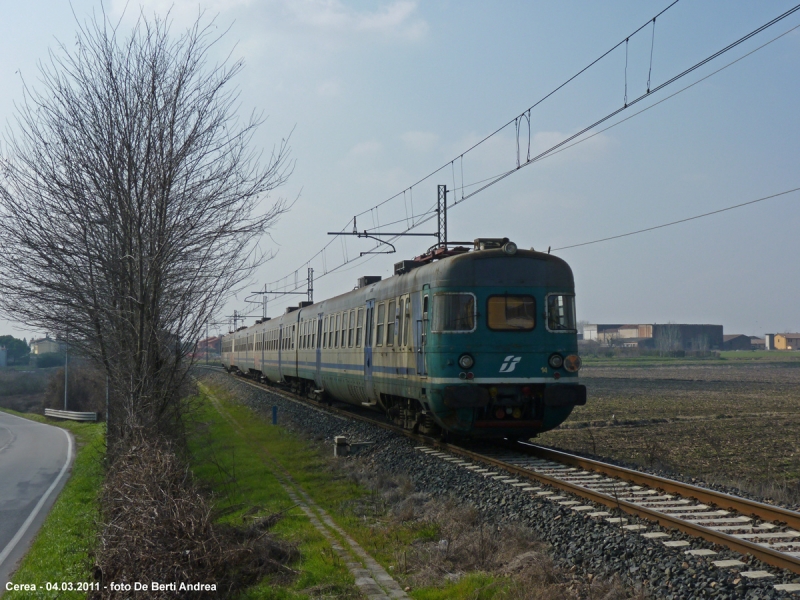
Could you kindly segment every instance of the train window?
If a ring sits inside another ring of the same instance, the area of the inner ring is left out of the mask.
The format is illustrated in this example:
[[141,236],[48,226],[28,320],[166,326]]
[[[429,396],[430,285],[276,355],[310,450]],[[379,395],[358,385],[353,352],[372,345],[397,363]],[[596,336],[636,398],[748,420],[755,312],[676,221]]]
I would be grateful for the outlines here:
[[312,324],[311,347],[316,349],[317,339],[317,334],[319,327],[319,319],[313,319]]
[[341,315],[337,313],[335,322],[334,339],[334,347],[337,348],[339,347],[339,341],[340,323]]
[[333,332],[335,322],[335,318],[332,314],[329,319],[328,334],[328,348],[333,348],[334,337]]
[[345,310],[342,315],[341,330],[341,347],[343,348],[347,347],[347,337],[346,339],[347,331],[347,326],[348,314]]
[[547,330],[555,332],[573,332],[577,331],[576,326],[575,299],[574,295],[560,294],[549,294],[546,299],[547,305]]
[[361,347],[362,343],[362,339],[363,317],[364,309],[360,307],[357,311],[356,324],[356,347]]
[[456,332],[463,333],[470,332],[475,330],[476,303],[474,294],[469,293],[439,293],[434,295],[432,328],[433,332]]
[[514,296],[506,295],[502,296],[491,296],[487,301],[487,324],[490,329],[504,331],[529,331],[534,329],[536,320],[535,319],[536,310],[535,305],[535,299],[531,296],[526,295]]
[[396,302],[393,300],[389,302],[387,312],[387,335],[386,346],[393,346],[394,343],[395,327],[397,315],[396,314]]
[[325,316],[323,320],[323,330],[321,344],[322,348],[327,348],[327,333],[328,323],[329,317]]
[[292,325],[290,339],[290,349],[295,349],[296,337],[296,333],[297,329],[296,325]]
[[377,313],[377,317],[376,338],[375,346],[382,346],[384,339],[385,305],[382,303],[378,305]]
[[353,347],[355,339],[355,310],[351,310],[349,314],[348,344],[349,347]]

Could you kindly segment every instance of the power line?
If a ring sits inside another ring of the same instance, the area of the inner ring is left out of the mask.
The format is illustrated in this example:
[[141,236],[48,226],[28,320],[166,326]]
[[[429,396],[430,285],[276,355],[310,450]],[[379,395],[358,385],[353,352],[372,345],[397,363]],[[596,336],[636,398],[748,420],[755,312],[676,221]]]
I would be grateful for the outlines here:
[[[673,94],[589,136],[578,140],[584,134],[650,96],[686,76],[716,58],[738,46],[754,36],[786,18],[800,9],[799,4],[723,48],[655,87],[591,124],[532,158],[527,155],[525,163],[518,158],[517,167],[504,172],[495,177],[465,185],[462,178],[462,197],[454,201],[450,206],[454,206],[474,196],[502,180],[523,167],[539,161],[589,139],[644,112],[684,91],[759,50],[800,26],[796,26],[732,62]],[[655,20],[655,18],[648,21],[637,30],[537,102],[523,113],[488,135],[455,158],[397,194],[372,207],[357,214],[358,217],[374,210],[408,191],[413,193],[413,188],[443,170],[449,165],[454,171],[454,161],[461,159],[463,169],[463,156],[491,138],[513,123],[518,123],[521,118],[526,118],[527,113],[611,52],[623,44],[633,35]],[[431,209],[415,216],[412,207],[411,226],[406,227],[405,232],[410,231],[431,220],[436,216]],[[343,263],[326,271],[319,278],[326,276],[361,258],[357,257],[350,258],[345,254]],[[334,242],[334,238],[302,265],[307,267]],[[273,289],[287,290],[289,283],[274,289],[274,284],[286,281],[288,275],[267,285]],[[463,190],[483,182],[484,185],[464,196]],[[677,0],[655,16],[659,16],[676,4]],[[394,242],[399,236],[388,239]]]
[[[675,0],[628,35],[548,93],[542,97],[527,109],[471,146],[457,157],[448,162],[399,192],[377,204],[356,214],[355,217],[360,217],[384,205],[416,187],[425,181],[431,178],[460,158],[463,166],[463,156],[467,154],[499,133],[527,113],[529,115],[530,111],[555,94],[588,70],[650,24],[655,22],[658,17],[664,14],[680,1]],[[320,255],[322,251],[334,242],[335,238],[326,243],[324,247],[299,267],[307,266]],[[271,285],[285,279],[281,278],[266,285]],[[413,196],[412,198],[412,214],[413,212]],[[341,231],[346,230],[342,227]]]
[[552,249],[552,251],[556,251],[580,247],[621,238],[655,230],[699,219],[761,202],[795,192],[800,190],[800,186],[792,189],[781,192],[746,202],[713,211],[655,226],[626,233],[599,239],[587,242],[579,243]]

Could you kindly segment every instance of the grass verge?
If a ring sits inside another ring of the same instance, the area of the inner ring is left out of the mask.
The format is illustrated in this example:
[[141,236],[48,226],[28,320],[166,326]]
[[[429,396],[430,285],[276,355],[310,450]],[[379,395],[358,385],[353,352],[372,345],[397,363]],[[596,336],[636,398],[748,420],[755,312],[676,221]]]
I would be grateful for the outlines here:
[[[4,410],[11,414],[32,420],[62,427],[73,433],[76,443],[76,455],[70,476],[37,535],[31,547],[11,581],[17,584],[34,584],[43,588],[46,582],[56,583],[71,582],[76,589],[80,582],[93,582],[91,573],[92,557],[97,532],[98,514],[97,498],[103,478],[103,459],[105,451],[105,425],[100,423],[54,422],[40,415]],[[86,592],[37,589],[37,591],[5,592],[5,598],[86,598]]]
[[[586,597],[588,586],[575,581],[555,567],[543,550],[543,544],[534,542],[528,530],[513,532],[487,526],[484,540],[484,525],[475,509],[452,502],[422,499],[407,479],[376,473],[352,460],[335,462],[329,450],[279,426],[268,425],[264,416],[236,403],[232,396],[215,385],[200,388],[211,392],[237,424],[238,431],[202,398],[199,404],[197,435],[193,441],[194,473],[211,484],[218,495],[217,504],[223,519],[239,524],[241,520],[281,511],[285,517],[272,531],[300,544],[301,560],[293,566],[300,573],[294,582],[280,585],[268,580],[241,595],[245,598],[355,598],[351,577],[326,542],[290,500],[263,462],[277,462],[360,546],[387,569],[402,586],[410,586],[409,596],[421,600],[505,598],[513,599]],[[617,584],[609,583],[591,589],[601,597],[620,598],[628,596]],[[508,565],[527,557],[512,574]],[[447,541],[447,553],[442,552],[442,542]]]

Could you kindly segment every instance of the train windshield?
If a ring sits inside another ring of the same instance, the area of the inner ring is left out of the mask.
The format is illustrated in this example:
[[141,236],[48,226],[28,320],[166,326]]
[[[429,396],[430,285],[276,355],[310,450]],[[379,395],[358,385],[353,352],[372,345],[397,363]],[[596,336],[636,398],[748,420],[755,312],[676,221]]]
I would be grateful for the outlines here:
[[535,328],[535,299],[531,296],[524,295],[516,296],[503,295],[505,296],[491,296],[487,302],[487,324],[490,329],[504,331],[529,331]]
[[476,304],[474,295],[469,293],[440,293],[434,295],[432,330],[436,332],[472,332],[475,328],[475,310]]
[[547,327],[550,331],[563,332],[572,332],[576,331],[576,324],[575,299],[574,295],[551,294],[547,296]]

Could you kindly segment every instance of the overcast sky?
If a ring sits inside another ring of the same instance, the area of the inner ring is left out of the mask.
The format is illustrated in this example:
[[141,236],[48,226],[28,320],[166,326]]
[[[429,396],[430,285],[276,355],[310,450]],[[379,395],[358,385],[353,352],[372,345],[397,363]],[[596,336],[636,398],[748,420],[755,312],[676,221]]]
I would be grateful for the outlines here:
[[[239,80],[243,111],[262,110],[269,117],[254,142],[268,151],[290,132],[295,169],[290,181],[275,195],[298,200],[263,245],[278,254],[258,272],[251,290],[287,276],[305,281],[307,261],[332,239],[325,233],[344,228],[355,215],[399,193],[398,198],[358,219],[359,230],[400,220],[383,230],[396,230],[435,204],[437,183],[455,187],[457,199],[480,186],[466,186],[516,167],[517,139],[513,125],[461,159],[473,144],[512,119],[666,7],[669,1],[439,2],[327,0],[230,0],[129,2],[113,0],[104,4],[111,18],[127,22],[139,12],[163,14],[171,5],[175,33],[194,20],[200,6],[228,33],[218,50],[246,60]],[[595,137],[517,172],[453,208],[448,215],[450,240],[508,236],[522,248],[558,248],[671,222],[800,187],[800,125],[800,28],[687,90],[610,129],[600,130],[660,101],[800,24],[799,12],[591,131]],[[678,322],[723,324],[726,333],[758,334],[800,330],[798,258],[800,235],[800,191],[770,200],[657,231],[555,252],[570,263],[575,275],[579,318],[593,322],[630,323]],[[627,100],[646,91],[652,45],[652,88],[792,7],[791,1],[681,0],[652,24],[630,39],[627,50]],[[0,117],[9,127],[22,92],[19,72],[35,83],[36,65],[60,41],[70,44],[77,25],[101,5],[82,0],[24,3],[0,0]],[[624,104],[626,51],[624,45],[531,112],[531,154],[544,150]],[[361,275],[391,276],[394,262],[422,253],[432,238],[402,239],[393,255],[377,255],[325,274],[373,245],[367,240],[339,238],[313,261],[316,300],[349,291]],[[269,301],[270,317],[302,297],[287,296]],[[17,324],[0,321],[0,333],[32,336]],[[528,152],[528,124],[522,124],[519,147],[524,160]],[[447,168],[404,194],[403,190],[443,165]],[[248,310],[242,294],[225,312]],[[414,231],[434,231],[433,221]]]

